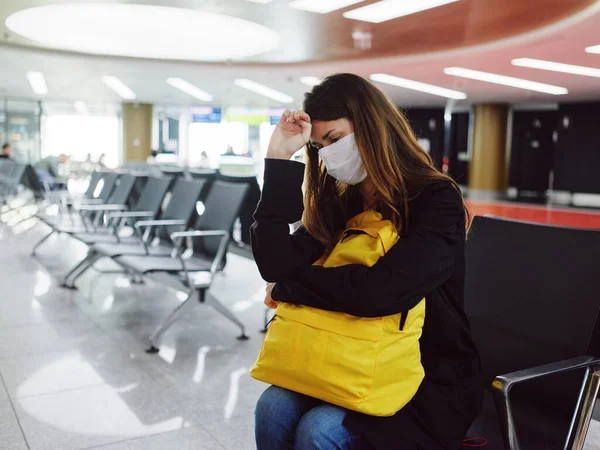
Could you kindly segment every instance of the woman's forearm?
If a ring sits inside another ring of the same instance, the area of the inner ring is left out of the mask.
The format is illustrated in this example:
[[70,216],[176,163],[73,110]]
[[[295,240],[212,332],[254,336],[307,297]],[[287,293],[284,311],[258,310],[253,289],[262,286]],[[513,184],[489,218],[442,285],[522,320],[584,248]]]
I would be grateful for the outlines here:
[[266,281],[277,282],[284,276],[289,274],[297,268],[314,262],[322,255],[323,247],[306,233],[301,231],[293,235],[290,234],[289,225],[301,219],[303,210],[302,183],[304,175],[304,165],[294,162],[269,159],[265,161],[265,181],[261,198],[254,216],[255,221],[251,228],[252,247],[255,260],[262,276]]

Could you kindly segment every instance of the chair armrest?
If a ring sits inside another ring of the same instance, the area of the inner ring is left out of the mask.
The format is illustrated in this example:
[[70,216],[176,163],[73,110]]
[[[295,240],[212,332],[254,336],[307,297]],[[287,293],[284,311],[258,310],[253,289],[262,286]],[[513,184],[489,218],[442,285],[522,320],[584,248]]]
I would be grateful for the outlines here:
[[[134,224],[134,228],[144,247],[146,254],[150,254],[149,253],[148,247],[146,242],[150,235],[152,228],[156,226],[180,226],[184,227],[187,225],[187,221],[183,220],[165,219],[160,219],[158,220],[145,220],[139,221]],[[146,229],[142,235],[141,229],[145,227]]]
[[181,255],[181,250],[180,239],[184,238],[188,238],[192,239],[197,238],[201,238],[213,236],[221,236],[221,240],[219,247],[211,265],[210,273],[215,274],[226,252],[227,243],[231,234],[225,230],[209,230],[205,231],[197,230],[190,230],[192,231],[175,232],[171,233],[170,237],[178,249],[178,254],[182,263],[183,269],[190,283],[190,279],[189,274],[185,266],[185,261]]
[[119,211],[117,212],[112,212],[108,214],[108,219],[119,218],[144,218],[153,217],[154,213],[150,211]]
[[563,361],[543,365],[498,376],[494,379],[492,386],[496,408],[506,446],[511,450],[520,450],[515,424],[515,420],[510,399],[510,390],[514,385],[546,376],[563,373],[580,369],[586,369],[579,396],[566,440],[565,449],[583,449],[583,446],[600,386],[600,358],[588,356],[582,356]]
[[68,198],[64,200],[67,200],[70,204],[70,205],[74,207],[74,209],[81,210],[81,207],[88,205],[101,205],[106,204],[104,203],[106,202],[101,199],[93,198],[94,199],[86,198],[76,199]]
[[189,237],[194,238],[194,237],[217,236],[229,236],[229,232],[222,230],[201,231],[197,230],[190,230],[192,231],[173,232],[170,236],[173,241],[180,238]]
[[89,204],[78,205],[77,209],[81,210],[90,211],[123,211],[128,209],[128,205],[118,204],[99,204],[97,205]]
[[169,219],[160,219],[156,220],[147,220],[139,221],[135,223],[135,227],[138,228],[150,226],[169,226],[186,225],[187,221],[183,220]]
[[600,358],[596,358],[591,356],[582,356],[558,362],[551,363],[498,376],[497,376],[492,384],[493,389],[508,391],[513,385],[545,376],[562,373],[574,370],[586,368],[591,366],[598,365],[600,370]]

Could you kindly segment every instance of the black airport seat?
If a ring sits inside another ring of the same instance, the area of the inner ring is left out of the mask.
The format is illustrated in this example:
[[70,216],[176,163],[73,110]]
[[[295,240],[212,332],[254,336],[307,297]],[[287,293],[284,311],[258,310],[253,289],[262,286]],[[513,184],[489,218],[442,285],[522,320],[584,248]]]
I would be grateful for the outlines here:
[[475,217],[466,245],[465,309],[471,323],[473,335],[481,354],[482,368],[487,389],[483,410],[469,433],[469,437],[481,436],[488,440],[487,450],[511,449],[546,450],[570,448],[574,440],[582,438],[576,433],[587,431],[586,423],[594,404],[599,381],[600,331],[597,317],[600,311],[599,278],[600,232],[595,230],[562,228],[487,217]]

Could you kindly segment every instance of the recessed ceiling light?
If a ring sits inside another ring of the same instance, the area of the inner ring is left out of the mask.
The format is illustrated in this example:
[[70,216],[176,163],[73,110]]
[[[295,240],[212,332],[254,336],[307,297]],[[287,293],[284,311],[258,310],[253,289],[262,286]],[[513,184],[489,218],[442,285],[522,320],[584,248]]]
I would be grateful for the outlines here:
[[194,85],[180,78],[168,78],[167,83],[172,86],[197,99],[205,102],[209,102],[213,101],[213,96]]
[[437,7],[456,2],[457,0],[384,0],[350,11],[346,12],[342,15],[347,18],[366,22],[379,23]]
[[513,87],[527,90],[534,91],[556,95],[563,95],[568,94],[567,88],[537,82],[516,78],[490,73],[456,67],[444,68],[444,73],[460,77]]
[[340,9],[362,2],[363,0],[295,0],[288,4],[292,8],[311,12],[325,14]]
[[300,82],[306,85],[310,86],[314,86],[320,84],[322,80],[316,77],[312,76],[307,76],[303,77],[300,77]]
[[591,53],[600,54],[600,45],[594,45],[596,46],[591,46],[586,48],[585,50],[587,53]]
[[78,100],[73,103],[73,106],[77,113],[83,115],[89,115],[90,113],[89,109],[86,103],[83,101]]
[[48,90],[46,82],[44,76],[42,72],[33,71],[29,71],[26,75],[31,86],[35,94],[40,95],[44,95],[48,94]]
[[373,81],[379,82],[408,89],[427,93],[453,99],[462,100],[468,98],[465,93],[444,88],[398,77],[385,74],[372,74],[369,78]]
[[136,98],[136,94],[126,85],[119,79],[114,76],[105,76],[101,78],[103,82],[122,98],[128,100],[132,100]]
[[516,66],[525,67],[544,70],[565,73],[594,77],[600,77],[600,69],[554,62],[528,58],[520,58],[512,60],[512,64]]
[[241,87],[261,95],[282,103],[293,103],[294,99],[290,96],[268,87],[247,79],[236,79],[233,83],[240,87]]
[[34,7],[16,12],[6,19],[6,26],[14,33],[48,47],[64,50],[95,54],[159,59],[205,61],[219,61],[249,57],[267,52],[277,47],[280,39],[276,32],[262,25],[238,18],[195,9],[122,3],[71,2]]

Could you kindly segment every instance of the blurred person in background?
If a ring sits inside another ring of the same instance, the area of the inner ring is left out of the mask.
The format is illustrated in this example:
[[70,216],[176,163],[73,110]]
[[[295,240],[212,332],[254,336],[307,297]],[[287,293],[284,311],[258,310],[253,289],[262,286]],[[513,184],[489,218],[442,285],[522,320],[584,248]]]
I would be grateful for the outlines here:
[[156,164],[156,157],[159,153],[159,151],[157,150],[152,150],[150,155],[147,158],[146,163],[151,165]]
[[60,154],[59,156],[49,156],[42,159],[35,163],[34,167],[41,181],[47,185],[50,190],[54,190],[65,183],[58,179],[60,176],[60,167],[68,161],[68,156],[64,154]]
[[204,168],[209,168],[210,166],[209,156],[208,155],[206,151],[202,151],[200,155],[199,167]]
[[10,144],[8,143],[4,143],[6,144],[3,144],[1,153],[0,154],[0,158],[3,159],[11,159],[12,149]]
[[105,153],[102,153],[99,158],[97,162],[98,166],[102,169],[107,167],[105,161],[105,157],[106,157]]

